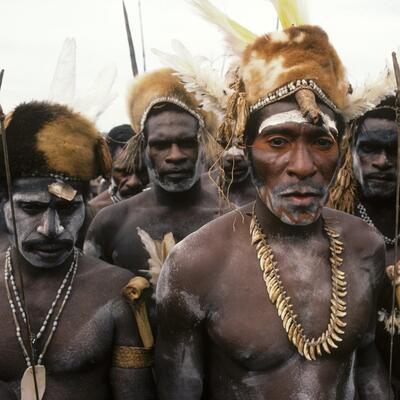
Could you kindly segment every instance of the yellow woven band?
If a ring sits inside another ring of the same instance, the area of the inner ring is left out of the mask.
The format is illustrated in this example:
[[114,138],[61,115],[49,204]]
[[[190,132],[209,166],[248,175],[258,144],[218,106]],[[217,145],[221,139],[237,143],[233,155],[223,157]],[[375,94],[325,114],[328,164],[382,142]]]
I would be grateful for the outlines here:
[[132,369],[152,367],[154,359],[153,354],[153,348],[152,348],[121,346],[114,347],[113,360],[113,366],[119,368]]

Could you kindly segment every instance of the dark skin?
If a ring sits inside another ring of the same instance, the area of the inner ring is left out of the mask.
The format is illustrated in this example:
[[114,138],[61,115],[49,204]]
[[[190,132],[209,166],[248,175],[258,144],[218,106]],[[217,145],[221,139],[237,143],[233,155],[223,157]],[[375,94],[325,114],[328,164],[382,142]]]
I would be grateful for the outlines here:
[[[253,206],[249,205],[240,209],[244,220],[236,212],[232,212],[207,225],[175,247],[162,270],[157,289],[158,327],[158,339],[156,353],[156,369],[158,373],[158,391],[160,399],[298,399],[356,399],[368,399],[385,398],[387,391],[387,381],[374,345],[375,305],[378,288],[382,279],[384,247],[381,239],[374,230],[355,217],[333,210],[316,208],[313,222],[303,226],[285,223],[266,206],[266,197],[272,187],[285,183],[300,187],[312,183],[327,187],[334,173],[338,157],[338,144],[320,129],[308,124],[293,125],[285,123],[273,130],[266,129],[251,145],[252,165],[256,172],[259,192],[255,211],[263,231],[268,233],[268,240],[279,266],[281,278],[307,335],[316,338],[325,330],[328,322],[331,291],[331,273],[328,259],[329,243],[323,231],[323,220],[327,221],[339,232],[345,248],[343,267],[348,285],[346,326],[343,340],[332,354],[321,357],[317,362],[310,362],[301,356],[289,341],[275,307],[269,300],[254,248],[250,243],[249,225]],[[302,206],[286,213],[293,219],[305,218],[303,210],[310,211],[305,205],[320,204],[323,199],[305,194],[293,193],[292,200],[282,199],[284,204],[300,202]],[[262,109],[262,117],[297,108],[296,103],[280,102]],[[355,356],[358,367],[355,371]]]
[[[359,200],[366,208],[368,214],[379,231],[390,238],[395,237],[396,185],[397,129],[395,121],[386,119],[372,118],[367,118],[360,128],[352,149],[353,157],[353,169],[359,186],[358,191]],[[389,369],[390,347],[390,334],[385,330],[382,322],[377,322],[376,340],[377,346],[381,353],[387,367]],[[400,384],[396,381],[400,379],[400,343],[398,339],[398,335],[394,335],[393,358],[393,376],[397,389],[397,396],[399,396]],[[390,312],[392,305],[392,287],[389,279],[385,277],[382,293],[378,305],[378,310],[384,309]],[[386,245],[386,266],[394,264],[394,246]]]
[[[224,191],[233,207],[239,207],[252,201],[254,201],[256,194],[252,181],[250,172],[249,163],[246,155],[241,151],[236,149],[234,151],[226,153],[223,158],[223,167],[225,174],[225,178]],[[217,170],[211,172],[211,179],[209,173],[202,174],[202,182],[205,188],[212,193],[219,192],[215,182],[218,182],[219,177]]]
[[[358,193],[360,202],[366,207],[368,214],[379,231],[383,234],[391,238],[395,237],[395,212],[396,178],[397,134],[397,129],[395,121],[385,119],[371,118],[367,118],[361,126],[358,134],[352,149],[353,159],[353,168],[359,187]],[[387,265],[394,263],[394,249],[392,247],[387,249]]]
[[192,179],[195,174],[196,163],[199,155],[199,144],[197,140],[197,121],[190,114],[173,111],[164,111],[148,119],[147,124],[148,139],[145,150],[148,158],[148,165],[159,177],[163,184],[169,185],[169,190],[164,189],[157,180],[154,180],[150,189],[125,201],[103,210],[96,216],[88,232],[85,244],[85,252],[101,258],[106,261],[128,269],[137,274],[139,270],[148,270],[148,260],[149,256],[137,234],[138,227],[146,231],[154,239],[161,240],[166,233],[172,232],[176,241],[179,241],[211,220],[218,216],[218,198],[204,189],[198,179],[188,190],[176,191],[171,190]]
[[[119,192],[124,199],[126,199],[140,193],[144,189],[148,183],[147,171],[141,171],[138,173],[131,174],[122,169],[114,167],[113,170],[113,174],[114,182],[120,187]],[[106,190],[97,196],[88,203],[94,209],[96,213],[102,209],[110,205],[114,204],[111,197],[109,192]]]
[[[71,294],[60,318],[57,328],[44,359],[46,370],[46,391],[43,399],[83,399],[154,399],[152,376],[150,369],[125,369],[113,367],[112,358],[114,346],[142,346],[132,312],[120,293],[132,276],[129,272],[88,256],[81,256]],[[72,261],[71,247],[78,236],[80,213],[84,206],[80,192],[71,203],[45,192],[51,178],[30,178],[25,180],[14,190],[18,232],[23,253],[13,250],[11,255],[14,269],[18,268],[22,273],[26,303],[33,333],[37,333]],[[0,366],[0,380],[7,389],[19,393],[20,380],[26,368],[26,363],[16,337],[16,332],[6,291],[3,272],[0,276],[0,312],[3,317],[1,332],[0,351],[2,355]],[[42,349],[43,342],[48,336],[47,330],[36,346],[39,353]],[[49,260],[64,258],[63,252],[68,256],[59,264],[52,264]],[[26,330],[22,322],[21,329],[24,342],[28,343]],[[4,266],[5,256],[2,252],[0,264]],[[35,264],[30,263],[25,256],[34,260]],[[21,288],[17,277],[17,285],[20,292]],[[66,246],[60,250],[60,243]]]

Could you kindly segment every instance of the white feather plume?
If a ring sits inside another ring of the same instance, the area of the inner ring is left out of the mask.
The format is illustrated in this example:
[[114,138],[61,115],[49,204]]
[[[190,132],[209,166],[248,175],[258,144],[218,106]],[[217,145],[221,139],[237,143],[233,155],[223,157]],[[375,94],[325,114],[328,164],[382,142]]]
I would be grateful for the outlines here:
[[76,73],[76,42],[74,38],[67,38],[64,42],[57,63],[56,67],[50,87],[48,98],[50,101],[65,104],[71,104],[75,95]]
[[395,93],[396,85],[394,73],[392,68],[387,65],[376,77],[369,78],[361,85],[353,89],[353,93],[348,96],[348,101],[343,113],[346,120],[349,121],[359,117],[376,107],[383,99],[389,95],[394,95]]
[[185,86],[188,91],[194,93],[196,98],[206,111],[217,112],[221,117],[224,113],[226,106],[229,90],[225,83],[225,79],[212,65],[211,61],[204,57],[191,54],[189,50],[178,40],[172,40],[172,48],[175,54],[167,53],[154,49],[152,51],[158,56],[161,62],[175,70],[177,74]]
[[207,0],[189,0],[190,4],[195,8],[200,16],[209,22],[217,26],[223,33],[227,44],[235,54],[239,55],[243,52],[247,45],[253,42],[257,36],[249,30],[230,18],[218,9]]
[[78,96],[76,92],[76,50],[77,46],[74,38],[67,38],[64,42],[62,49],[60,53],[49,91],[48,100],[70,106],[76,111],[81,112],[88,117],[95,121],[107,109],[117,96],[117,93],[113,89],[117,73],[115,66],[111,66],[103,68],[88,90],[82,91]]

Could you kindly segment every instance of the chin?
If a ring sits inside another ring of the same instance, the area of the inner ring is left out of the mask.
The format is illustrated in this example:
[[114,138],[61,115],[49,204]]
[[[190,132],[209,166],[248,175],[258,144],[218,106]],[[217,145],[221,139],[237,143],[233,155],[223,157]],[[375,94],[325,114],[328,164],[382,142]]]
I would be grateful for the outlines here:
[[189,178],[191,179],[187,179],[178,182],[165,180],[166,181],[159,181],[158,184],[165,190],[169,192],[185,192],[191,189],[197,181],[193,178]]
[[65,250],[65,251],[53,254],[41,254],[37,252],[20,251],[22,256],[33,266],[37,268],[50,269],[58,266],[64,263],[68,258],[71,254],[73,249],[69,250]]
[[277,207],[269,207],[273,214],[279,218],[283,223],[294,226],[306,226],[312,224],[317,221],[320,217],[322,212],[322,205],[318,204],[312,204],[306,207],[291,206],[289,205],[285,207],[281,205]]

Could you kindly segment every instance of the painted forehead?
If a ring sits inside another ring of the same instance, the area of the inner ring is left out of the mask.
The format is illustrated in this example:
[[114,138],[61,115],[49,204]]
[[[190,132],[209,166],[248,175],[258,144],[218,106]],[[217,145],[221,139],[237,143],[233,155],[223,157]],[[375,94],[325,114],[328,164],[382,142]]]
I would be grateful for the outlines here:
[[67,183],[62,182],[53,178],[46,178],[33,177],[29,178],[22,178],[16,179],[13,183],[14,199],[34,199],[30,201],[51,201],[49,200],[55,197],[64,198],[70,198],[67,196],[55,196],[50,193],[54,193],[54,184],[64,184],[68,191],[72,191],[74,193],[70,200],[79,201],[83,201],[83,194],[81,189],[80,191],[78,186],[77,187],[73,187]]
[[[38,191],[15,191],[13,195],[14,201],[35,202],[39,202],[48,203],[54,198],[64,201],[46,191],[42,191],[36,190]],[[83,202],[83,198],[82,194],[78,194],[74,197],[73,202]]]
[[395,121],[393,120],[386,119],[380,118],[366,118],[361,125],[358,131],[359,134],[365,134],[371,132],[392,132],[397,133],[397,126]]

